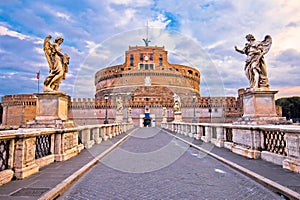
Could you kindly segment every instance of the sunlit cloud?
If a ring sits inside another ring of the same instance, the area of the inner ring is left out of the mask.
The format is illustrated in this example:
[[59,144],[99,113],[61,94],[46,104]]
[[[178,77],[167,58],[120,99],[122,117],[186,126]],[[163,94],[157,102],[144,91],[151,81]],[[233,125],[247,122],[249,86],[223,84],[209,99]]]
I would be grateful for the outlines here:
[[284,97],[287,97],[300,96],[300,86],[290,86],[288,87],[281,87],[277,88],[279,91],[277,95],[276,93],[276,99]]

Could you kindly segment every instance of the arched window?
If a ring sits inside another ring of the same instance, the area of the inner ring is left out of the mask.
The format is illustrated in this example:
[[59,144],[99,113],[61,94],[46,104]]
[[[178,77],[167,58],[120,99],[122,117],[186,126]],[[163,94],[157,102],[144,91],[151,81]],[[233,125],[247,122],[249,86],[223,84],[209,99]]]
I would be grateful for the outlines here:
[[159,62],[161,66],[162,64],[163,58],[162,54],[160,54],[159,58]]

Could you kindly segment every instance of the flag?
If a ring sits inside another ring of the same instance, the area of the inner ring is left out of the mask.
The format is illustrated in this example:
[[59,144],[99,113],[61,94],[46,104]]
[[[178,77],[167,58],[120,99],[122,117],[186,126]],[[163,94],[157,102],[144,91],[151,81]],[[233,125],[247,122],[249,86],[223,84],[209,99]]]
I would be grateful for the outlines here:
[[39,79],[40,77],[40,71],[36,72],[36,78]]

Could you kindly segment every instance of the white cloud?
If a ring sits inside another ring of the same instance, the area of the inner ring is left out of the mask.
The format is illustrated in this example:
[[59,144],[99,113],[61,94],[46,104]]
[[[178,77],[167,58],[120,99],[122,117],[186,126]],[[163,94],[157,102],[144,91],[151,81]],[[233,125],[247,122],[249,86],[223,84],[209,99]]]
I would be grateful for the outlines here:
[[8,36],[17,38],[21,40],[31,39],[29,38],[31,37],[17,32],[15,31],[10,30],[7,28],[3,26],[0,26],[0,35],[4,36]]
[[126,6],[137,7],[144,7],[148,6],[152,4],[152,1],[150,0],[109,0],[108,3],[113,4]]
[[158,28],[165,28],[171,21],[172,20],[168,20],[163,14],[158,14],[155,20],[149,21],[148,25],[149,27]]
[[59,12],[54,13],[56,14],[56,16],[65,20],[70,21],[70,16],[66,14]]
[[124,10],[123,14],[120,15],[115,24],[116,27],[120,26],[124,26],[128,24],[134,16],[136,12],[136,10],[132,9],[127,9],[125,10]]

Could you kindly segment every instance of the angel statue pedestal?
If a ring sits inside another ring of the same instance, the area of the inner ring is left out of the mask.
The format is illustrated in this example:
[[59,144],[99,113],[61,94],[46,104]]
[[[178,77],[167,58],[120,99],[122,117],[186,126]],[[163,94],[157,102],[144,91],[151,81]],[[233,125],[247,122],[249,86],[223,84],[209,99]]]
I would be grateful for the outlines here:
[[123,113],[116,113],[115,123],[122,123],[123,121]]
[[277,112],[276,114],[275,100],[274,95],[279,91],[248,91],[243,94],[243,107],[244,113],[242,117],[240,118],[235,122],[232,124],[248,124],[252,125],[271,124],[286,124],[287,122],[285,117],[278,117]]
[[174,112],[174,122],[182,122],[182,113],[180,112]]
[[70,98],[69,96],[63,93],[38,93],[40,94],[35,94],[37,97],[36,116],[34,120],[27,123],[26,126],[28,128],[61,128],[59,129],[75,127],[74,126],[74,122],[69,120],[68,119],[68,105]]

